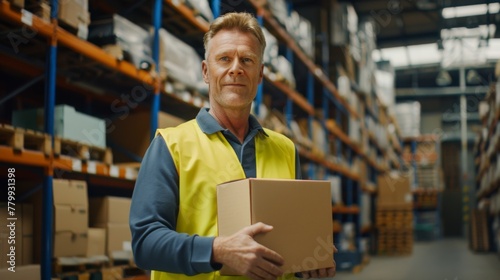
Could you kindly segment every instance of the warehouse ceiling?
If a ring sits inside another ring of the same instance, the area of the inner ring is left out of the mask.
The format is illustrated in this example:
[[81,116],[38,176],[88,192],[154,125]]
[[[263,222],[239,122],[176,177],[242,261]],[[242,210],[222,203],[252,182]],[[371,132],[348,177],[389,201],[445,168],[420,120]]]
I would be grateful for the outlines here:
[[[395,86],[398,90],[396,94],[397,99],[434,97],[464,93],[460,86],[463,76],[459,75],[459,70],[463,67],[466,79],[465,86],[473,92],[477,92],[479,86],[482,92],[494,78],[494,69],[496,61],[500,58],[500,17],[498,1],[462,0],[350,0],[343,1],[316,0],[292,0],[293,8],[301,10],[318,4],[326,7],[333,2],[347,2],[352,4],[358,16],[358,21],[371,20],[376,26],[377,49],[372,53],[375,61],[388,60],[395,69]],[[448,72],[450,79],[445,85],[440,84],[437,77],[443,71]],[[475,79],[469,79],[471,69],[476,74]],[[319,22],[312,20],[313,24]],[[414,90],[418,88],[425,90]]]
[[498,26],[500,22],[500,17],[498,13],[494,14],[485,14],[466,16],[451,17],[446,15],[442,16],[442,10],[446,8],[493,3],[499,3],[495,1],[465,0],[452,1],[450,0],[440,0],[436,1],[428,0],[356,0],[351,2],[357,12],[360,19],[372,18],[378,24],[377,44],[379,48],[413,45],[438,42],[441,38],[441,30],[460,27],[473,28],[483,25],[495,24]]
[[[446,18],[442,16],[443,9],[447,8],[473,5],[498,3],[498,1],[472,0],[371,0],[337,1],[339,2],[350,2],[356,10],[359,20],[372,20],[376,23],[377,29],[377,48],[386,48],[422,44],[438,42],[441,38],[441,30],[460,27],[473,28],[483,25],[488,25],[493,24],[500,27],[500,15],[498,11],[494,14],[486,14],[466,16],[450,17]],[[304,7],[310,5],[317,5],[323,1],[299,0],[292,0],[294,8]],[[496,37],[499,37],[499,30],[497,30]]]

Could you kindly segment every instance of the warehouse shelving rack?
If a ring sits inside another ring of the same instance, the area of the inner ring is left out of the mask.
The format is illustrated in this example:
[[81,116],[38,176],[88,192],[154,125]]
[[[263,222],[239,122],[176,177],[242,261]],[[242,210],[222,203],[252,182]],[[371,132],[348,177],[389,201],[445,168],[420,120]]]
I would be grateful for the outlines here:
[[[484,251],[496,251],[500,256],[500,229],[496,225],[500,219],[500,182],[498,173],[500,161],[500,139],[499,135],[500,121],[500,107],[498,102],[500,94],[498,91],[500,83],[497,76],[497,82],[490,85],[490,88],[483,102],[488,105],[488,109],[481,118],[482,124],[482,130],[479,134],[474,148],[475,156],[474,161],[476,174],[475,183],[475,197],[471,199],[475,203],[471,215],[471,220],[469,236],[470,245],[472,249],[477,252]],[[481,224],[481,218],[485,218],[486,224]],[[487,240],[483,239],[487,236]]]
[[[164,91],[157,74],[137,69],[128,61],[119,61],[93,44],[78,38],[58,25],[57,18],[58,1],[51,0],[51,22],[46,22],[26,11],[19,11],[13,8],[7,0],[1,0],[0,5],[0,15],[2,20],[20,26],[26,26],[48,40],[47,63],[44,70],[20,66],[23,62],[2,54],[2,66],[16,65],[23,74],[36,79],[43,75],[46,81],[45,96],[45,132],[53,138],[54,132],[54,113],[56,86],[86,95],[90,95],[84,89],[69,83],[57,76],[56,65],[58,46],[65,47],[152,89],[151,108],[151,138],[158,124],[158,114],[160,110],[162,97],[191,107],[196,106]],[[335,123],[341,123],[341,114],[350,118],[359,118],[359,114],[339,94],[327,71],[322,69],[328,69],[328,52],[323,57],[323,67],[319,67],[301,49],[294,40],[269,12],[259,5],[259,1],[249,0],[260,21],[273,31],[281,43],[285,45],[291,60],[295,56],[309,70],[306,97],[283,83],[265,77],[265,84],[269,84],[276,88],[287,97],[287,116],[292,116],[292,103],[308,115],[309,123],[317,115],[313,104],[315,80],[324,88],[322,94],[324,110],[321,122],[327,132],[335,137],[338,154],[342,150],[347,150],[347,160],[350,166],[355,157],[360,157],[366,161],[371,168],[372,180],[376,173],[386,172],[386,168],[378,164],[371,158],[356,144],[352,142],[344,131]],[[43,210],[42,255],[41,259],[42,279],[51,279],[52,253],[52,182],[55,170],[59,170],[86,174],[86,179],[97,184],[133,189],[133,178],[127,168],[96,163],[89,164],[70,157],[50,155],[46,156],[38,152],[26,150],[19,154],[9,147],[0,146],[1,162],[31,166],[43,168],[45,176],[43,190]],[[359,174],[345,166],[330,161],[298,146],[299,155],[304,159],[326,169],[329,173],[341,176],[346,195],[346,206],[332,206],[332,214],[339,220],[351,221],[356,223],[356,243],[359,251],[361,235],[370,232],[370,227],[360,228],[360,197],[362,190],[374,194],[376,190],[365,190],[361,184]],[[164,9],[171,9],[201,33],[208,30],[208,23],[198,20],[192,10],[183,4],[170,0],[153,0],[152,23],[154,27],[153,59],[158,65],[159,57],[159,35]],[[109,102],[113,100],[111,96],[90,94],[94,98]],[[329,120],[329,105],[336,109],[335,121]],[[221,1],[213,0],[214,15],[218,15]],[[365,105],[365,110],[375,118],[377,114],[373,109]],[[342,228],[334,225],[333,232],[340,232]],[[371,137],[370,142],[377,147],[376,139]],[[261,96],[264,85],[259,90]],[[310,173],[309,177],[314,178],[314,174]],[[261,102],[261,97],[255,102]]]
[[[414,199],[414,205],[413,205],[415,221],[415,232],[431,232],[428,234],[415,235],[416,239],[430,240],[441,237],[441,186],[436,186],[432,189],[428,189],[421,187],[421,183],[419,181],[417,172],[419,164],[426,163],[430,163],[439,166],[439,138],[435,135],[430,134],[428,135],[421,135],[417,137],[407,137],[403,138],[403,142],[410,145],[410,153],[403,154],[403,160],[412,167],[414,174],[413,173],[412,191]],[[437,200],[435,205],[422,205],[418,203],[417,196],[421,196],[423,195],[435,195]],[[424,155],[418,152],[417,152],[418,143],[433,143],[435,147],[433,151]],[[425,219],[418,218],[425,213],[434,215],[433,221],[428,221]],[[438,176],[439,183],[441,183]]]

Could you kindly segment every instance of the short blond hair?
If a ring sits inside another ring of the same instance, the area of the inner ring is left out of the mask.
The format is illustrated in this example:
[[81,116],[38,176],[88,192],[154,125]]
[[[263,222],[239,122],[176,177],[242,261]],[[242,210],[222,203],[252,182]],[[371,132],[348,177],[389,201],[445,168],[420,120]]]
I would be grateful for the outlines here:
[[208,32],[204,36],[205,60],[208,56],[208,43],[219,31],[224,30],[230,30],[235,29],[247,33],[253,34],[258,40],[260,44],[261,48],[261,60],[262,60],[264,51],[266,46],[265,38],[261,28],[256,18],[252,15],[248,13],[242,12],[230,12],[232,13],[227,13],[215,19],[211,24]]

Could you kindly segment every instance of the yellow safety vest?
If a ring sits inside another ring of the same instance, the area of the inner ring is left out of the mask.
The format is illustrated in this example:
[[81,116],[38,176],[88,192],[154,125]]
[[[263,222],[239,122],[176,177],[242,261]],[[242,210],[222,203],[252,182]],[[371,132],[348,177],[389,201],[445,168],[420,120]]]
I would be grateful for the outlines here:
[[[207,135],[200,128],[195,119],[173,128],[158,129],[157,133],[162,135],[171,154],[179,175],[179,210],[176,231],[191,235],[196,234],[200,236],[218,236],[217,223],[216,185],[232,180],[245,178],[245,173],[238,159],[231,146],[221,132]],[[295,150],[293,142],[281,134],[265,129],[269,137],[259,132],[255,137],[256,173],[258,178],[274,178],[295,179]],[[151,276],[152,280],[207,279],[227,280],[246,279],[246,277],[236,276],[220,276],[219,271],[191,276],[157,271],[153,271]],[[290,275],[285,278],[290,280]]]

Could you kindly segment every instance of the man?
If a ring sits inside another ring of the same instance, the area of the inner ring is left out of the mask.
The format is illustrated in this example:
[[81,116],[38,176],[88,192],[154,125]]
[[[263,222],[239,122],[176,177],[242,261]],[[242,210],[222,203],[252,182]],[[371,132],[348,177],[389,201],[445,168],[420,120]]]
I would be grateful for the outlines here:
[[[205,59],[202,63],[203,79],[209,86],[210,109],[201,109],[196,118],[175,128],[159,129],[143,160],[132,199],[130,218],[134,256],[138,267],[152,271],[151,279],[249,279],[244,277],[221,277],[218,271],[223,264],[252,279],[276,279],[284,274],[280,267],[284,262],[280,255],[254,241],[253,236],[271,231],[273,226],[258,223],[245,228],[231,236],[217,237],[217,219],[216,184],[246,177],[294,179],[300,177],[300,166],[296,150],[292,141],[282,135],[263,128],[250,113],[252,101],[256,97],[257,88],[263,77],[263,53],[265,46],[265,39],[255,18],[245,13],[229,13],[215,20],[204,38]],[[332,277],[335,273],[335,267],[302,273],[303,277]]]

